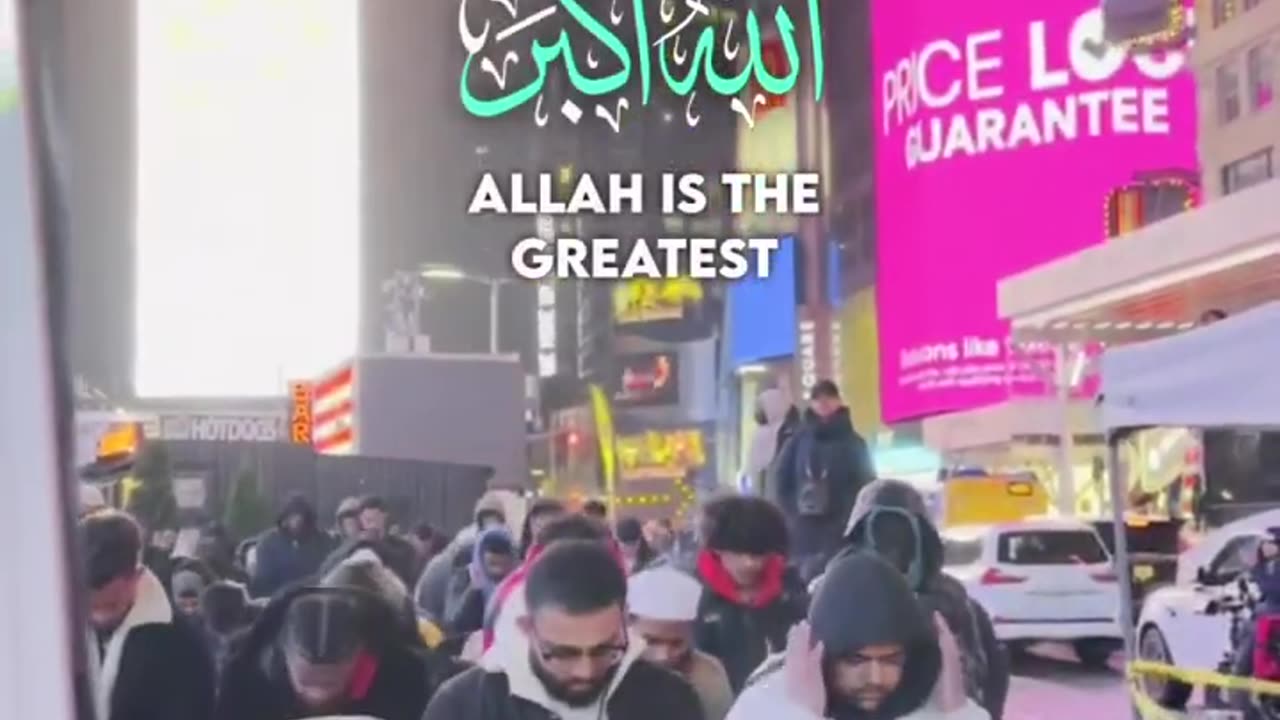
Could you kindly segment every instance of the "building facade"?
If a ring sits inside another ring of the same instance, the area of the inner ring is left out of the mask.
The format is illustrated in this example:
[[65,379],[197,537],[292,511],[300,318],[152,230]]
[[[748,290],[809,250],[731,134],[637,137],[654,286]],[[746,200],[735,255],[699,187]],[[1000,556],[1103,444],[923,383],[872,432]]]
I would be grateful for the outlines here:
[[1280,61],[1280,3],[1273,0],[1197,0],[1197,39],[1191,58],[1199,90],[1199,148],[1203,171],[1202,188],[1208,199],[1225,196],[1274,177],[1277,147],[1280,143],[1280,105],[1275,97],[1280,84],[1277,68]]

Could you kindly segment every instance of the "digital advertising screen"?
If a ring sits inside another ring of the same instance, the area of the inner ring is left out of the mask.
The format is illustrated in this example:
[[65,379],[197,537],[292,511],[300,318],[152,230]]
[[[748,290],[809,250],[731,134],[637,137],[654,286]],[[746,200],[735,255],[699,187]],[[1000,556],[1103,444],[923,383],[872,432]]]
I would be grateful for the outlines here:
[[996,290],[1000,279],[1103,242],[1113,232],[1112,209],[1116,191],[1155,178],[1194,176],[1197,170],[1195,89],[1184,48],[1138,53],[1103,41],[1103,15],[1096,0],[1037,3],[989,0],[972,3],[908,1],[873,3],[871,36],[876,93],[874,122],[878,236],[877,280],[883,413],[889,423],[997,403],[1040,381],[1012,362],[1007,325],[998,318]]

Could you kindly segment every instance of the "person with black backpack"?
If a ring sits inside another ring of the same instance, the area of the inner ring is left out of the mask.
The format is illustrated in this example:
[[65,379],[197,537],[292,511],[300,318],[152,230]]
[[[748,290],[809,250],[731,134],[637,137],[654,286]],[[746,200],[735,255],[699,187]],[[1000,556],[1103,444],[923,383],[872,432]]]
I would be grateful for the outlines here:
[[831,380],[820,380],[810,392],[810,408],[805,411],[802,423],[781,449],[772,466],[770,486],[776,489],[776,498],[788,521],[791,541],[791,558],[806,583],[821,572],[832,555],[840,548],[845,524],[860,489],[875,479],[875,471],[866,442],[853,428],[848,408],[843,404],[838,387]]

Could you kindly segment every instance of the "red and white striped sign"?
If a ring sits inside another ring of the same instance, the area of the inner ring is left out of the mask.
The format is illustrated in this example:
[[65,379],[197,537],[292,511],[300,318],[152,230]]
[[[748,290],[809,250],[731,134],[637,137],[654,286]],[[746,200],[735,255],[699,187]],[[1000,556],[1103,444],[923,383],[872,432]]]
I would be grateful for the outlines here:
[[318,381],[313,387],[312,432],[313,446],[316,452],[328,454],[349,454],[354,451],[355,439],[354,392],[355,374],[353,365],[348,365],[331,375]]

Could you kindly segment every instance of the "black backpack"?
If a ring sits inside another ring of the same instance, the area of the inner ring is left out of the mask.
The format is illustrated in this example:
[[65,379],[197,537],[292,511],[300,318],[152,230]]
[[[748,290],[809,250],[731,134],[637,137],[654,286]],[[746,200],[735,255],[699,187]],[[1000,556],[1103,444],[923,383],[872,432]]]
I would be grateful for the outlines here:
[[831,474],[836,463],[832,462],[831,453],[836,449],[829,444],[820,442],[807,433],[796,436],[795,471],[796,491],[795,495],[797,514],[802,517],[826,517],[833,511],[832,486]]

